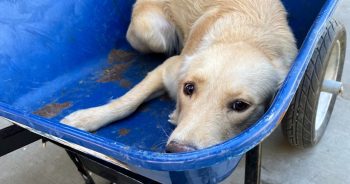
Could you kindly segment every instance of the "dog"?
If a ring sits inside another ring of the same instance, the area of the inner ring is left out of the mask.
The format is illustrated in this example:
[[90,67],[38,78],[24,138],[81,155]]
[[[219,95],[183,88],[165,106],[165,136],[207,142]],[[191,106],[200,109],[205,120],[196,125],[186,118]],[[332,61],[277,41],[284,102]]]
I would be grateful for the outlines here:
[[176,100],[176,108],[170,116],[169,122],[177,126],[169,137],[166,147],[166,151],[172,153],[193,151],[212,146],[233,137],[254,123],[263,115],[275,93],[284,80],[297,53],[296,42],[288,23],[286,10],[280,0],[137,0],[133,7],[132,17],[127,33],[127,39],[133,48],[143,53],[170,53],[178,49],[181,53],[171,57],[151,72],[138,84],[123,96],[104,105],[77,111],[67,116],[60,122],[88,131],[93,131],[112,122],[124,118],[134,112],[143,102],[156,97],[167,91],[170,96]]

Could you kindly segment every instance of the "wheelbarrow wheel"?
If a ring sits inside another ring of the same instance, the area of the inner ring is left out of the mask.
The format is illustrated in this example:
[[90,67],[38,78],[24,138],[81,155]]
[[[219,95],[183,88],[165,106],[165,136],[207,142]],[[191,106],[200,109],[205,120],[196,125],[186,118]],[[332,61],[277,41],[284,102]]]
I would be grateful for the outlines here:
[[304,76],[288,110],[282,122],[282,130],[284,135],[288,140],[291,145],[302,148],[310,147],[318,143],[322,137],[327,127],[336,99],[337,95],[321,91],[324,80],[336,81],[340,81],[342,74],[345,56],[346,42],[346,32],[344,26],[340,24],[335,20],[331,20],[328,24],[323,34],[318,43],[317,47],[314,51],[312,58],[307,68]]

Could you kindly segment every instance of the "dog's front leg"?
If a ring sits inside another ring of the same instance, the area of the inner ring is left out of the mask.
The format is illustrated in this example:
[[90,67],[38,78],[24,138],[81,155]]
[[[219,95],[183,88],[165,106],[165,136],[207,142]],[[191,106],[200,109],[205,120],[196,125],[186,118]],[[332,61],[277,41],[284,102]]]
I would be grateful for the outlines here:
[[124,118],[134,112],[138,107],[141,104],[145,101],[158,96],[162,94],[165,90],[165,86],[164,82],[170,78],[173,78],[180,64],[178,55],[170,58],[151,72],[138,84],[123,96],[104,105],[87,109],[77,111],[67,116],[61,120],[62,123],[73,126],[80,129],[88,131],[94,131],[114,121]]

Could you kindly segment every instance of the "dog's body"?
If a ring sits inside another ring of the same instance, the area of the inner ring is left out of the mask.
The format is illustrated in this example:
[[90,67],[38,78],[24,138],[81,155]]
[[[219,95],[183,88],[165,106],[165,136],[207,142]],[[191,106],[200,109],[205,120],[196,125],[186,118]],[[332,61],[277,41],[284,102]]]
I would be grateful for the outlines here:
[[181,54],[171,57],[153,71],[149,73],[145,79],[123,96],[103,106],[78,111],[66,117],[62,122],[88,131],[93,131],[107,124],[127,116],[136,110],[141,103],[157,96],[167,90],[171,97],[177,100],[177,106],[175,110],[170,116],[170,122],[178,126],[170,136],[167,147],[169,152],[176,152],[189,151],[207,147],[229,139],[253,123],[262,115],[280,84],[284,79],[297,52],[295,41],[287,22],[285,9],[279,0],[139,0],[135,3],[131,22],[127,35],[129,43],[136,49],[142,52],[150,52],[167,53],[177,49],[181,49]]

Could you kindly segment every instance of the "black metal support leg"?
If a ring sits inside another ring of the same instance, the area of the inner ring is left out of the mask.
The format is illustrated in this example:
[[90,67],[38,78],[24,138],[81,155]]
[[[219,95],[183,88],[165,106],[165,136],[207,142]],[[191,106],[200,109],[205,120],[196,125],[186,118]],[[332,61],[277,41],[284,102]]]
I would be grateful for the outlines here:
[[261,164],[261,157],[262,153],[261,146],[260,144],[254,148],[246,153],[246,158],[245,177],[245,184],[260,184],[260,180]]
[[[90,155],[81,152],[54,141],[51,140],[49,141],[65,149],[69,156],[76,166],[81,174],[82,174],[84,179],[86,183],[93,183],[92,176],[88,175],[88,171],[90,171],[111,182],[111,183],[124,184],[143,184],[141,183],[150,184],[157,184],[159,183],[150,179],[125,169],[118,166],[102,160]],[[84,176],[88,176],[92,180],[87,180]]]
[[[54,143],[61,146],[65,148],[68,154],[77,166],[79,169],[80,167],[79,172],[82,168],[87,173],[86,171],[88,170],[106,179],[107,180],[111,181],[111,183],[122,184],[158,184],[157,182],[127,170],[115,165],[102,160],[101,160],[89,155],[87,155],[76,150],[70,150],[70,148],[64,146],[57,143],[53,142]],[[76,162],[76,157],[78,160],[78,162]],[[83,175],[84,179],[86,178]]]
[[40,139],[41,137],[31,132],[16,125],[11,125],[11,126],[1,129],[0,130],[0,157],[11,152],[23,147],[36,141]]
[[94,180],[92,178],[89,173],[85,168],[79,157],[74,153],[68,150],[66,150],[67,153],[76,166],[78,170],[83,178],[86,184],[95,184]]

